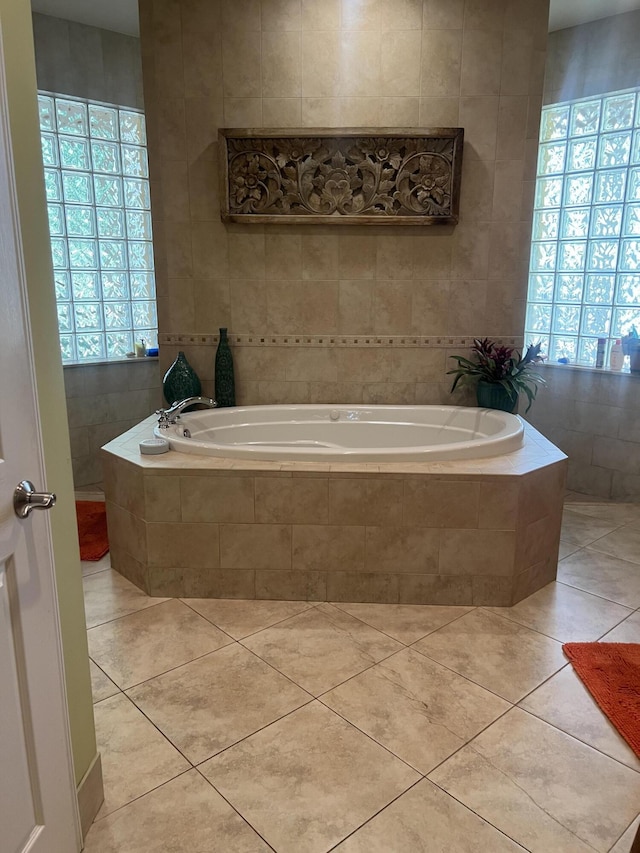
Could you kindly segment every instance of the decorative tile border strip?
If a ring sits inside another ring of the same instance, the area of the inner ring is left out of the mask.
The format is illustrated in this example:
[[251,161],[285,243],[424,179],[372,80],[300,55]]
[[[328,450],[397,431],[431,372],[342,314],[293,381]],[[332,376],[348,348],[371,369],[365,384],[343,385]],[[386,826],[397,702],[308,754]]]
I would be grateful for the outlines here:
[[221,217],[224,222],[249,223],[419,225],[456,224],[458,214],[464,132],[462,128],[427,128],[417,135],[415,130],[386,128],[339,128],[329,129],[220,129],[219,134],[221,181]]
[[[355,336],[341,335],[281,335],[235,334],[229,332],[228,336],[231,346],[272,347],[305,347],[328,348],[344,347],[377,348],[423,348],[427,347],[452,349],[469,348],[473,345],[474,337],[443,336],[385,335],[359,335]],[[164,333],[159,335],[159,345],[214,346],[219,342],[219,335]],[[497,337],[493,338],[499,345],[522,347],[523,337],[515,337]]]

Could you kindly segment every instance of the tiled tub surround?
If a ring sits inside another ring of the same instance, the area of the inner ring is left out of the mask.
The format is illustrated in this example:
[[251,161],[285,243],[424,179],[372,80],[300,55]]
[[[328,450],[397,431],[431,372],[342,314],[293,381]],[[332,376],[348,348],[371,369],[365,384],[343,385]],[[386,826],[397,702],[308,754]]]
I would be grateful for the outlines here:
[[151,596],[195,597],[510,606],[555,579],[567,457],[527,424],[524,448],[507,456],[462,462],[375,464],[274,463],[193,456],[172,452],[156,457],[140,456],[139,439],[151,436],[155,418],[150,418],[104,447],[105,484],[112,566]]

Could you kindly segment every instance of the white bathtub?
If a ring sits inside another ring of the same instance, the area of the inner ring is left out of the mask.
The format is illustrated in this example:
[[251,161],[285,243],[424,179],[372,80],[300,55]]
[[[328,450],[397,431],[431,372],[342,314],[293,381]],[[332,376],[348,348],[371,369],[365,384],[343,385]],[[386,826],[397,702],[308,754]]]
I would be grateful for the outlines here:
[[273,461],[361,462],[430,461],[478,458],[503,455],[519,449],[523,445],[524,427],[519,417],[497,410],[443,406],[354,406],[332,405],[283,405],[241,407],[199,411],[183,414],[176,425],[164,430],[156,426],[155,435],[169,440],[171,449],[182,453]]

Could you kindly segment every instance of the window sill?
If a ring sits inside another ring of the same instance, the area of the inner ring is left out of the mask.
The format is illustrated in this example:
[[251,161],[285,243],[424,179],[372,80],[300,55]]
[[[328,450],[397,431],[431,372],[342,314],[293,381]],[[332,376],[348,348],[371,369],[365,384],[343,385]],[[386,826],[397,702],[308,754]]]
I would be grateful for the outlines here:
[[101,366],[119,364],[129,364],[145,362],[158,362],[159,356],[142,356],[136,357],[120,359],[85,360],[81,361],[63,362],[63,368],[73,368]]
[[579,372],[613,376],[622,376],[636,380],[640,380],[640,374],[632,374],[628,366],[626,366],[621,370],[612,370],[608,367],[602,368],[597,368],[589,366],[574,364],[562,364],[550,362],[538,365],[538,367],[543,369],[550,368],[554,370],[577,371]]

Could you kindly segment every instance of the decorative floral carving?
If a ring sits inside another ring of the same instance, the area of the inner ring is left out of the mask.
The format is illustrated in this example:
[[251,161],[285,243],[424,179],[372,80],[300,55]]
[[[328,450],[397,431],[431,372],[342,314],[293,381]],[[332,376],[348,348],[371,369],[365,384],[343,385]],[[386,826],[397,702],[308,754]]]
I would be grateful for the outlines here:
[[330,220],[336,224],[356,217],[358,221],[432,224],[436,222],[457,222],[457,197],[459,188],[462,146],[462,130],[446,129],[433,136],[386,135],[379,131],[372,136],[356,135],[352,132],[331,136],[319,135],[304,137],[299,130],[292,136],[249,136],[247,131],[221,131],[221,147],[228,206],[222,210],[223,219],[238,221],[283,221],[283,217],[316,222]]

